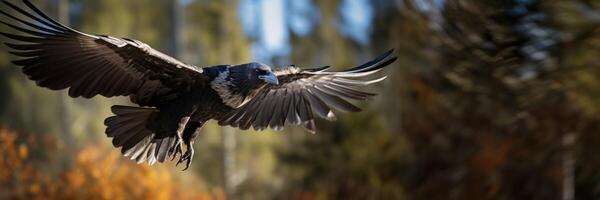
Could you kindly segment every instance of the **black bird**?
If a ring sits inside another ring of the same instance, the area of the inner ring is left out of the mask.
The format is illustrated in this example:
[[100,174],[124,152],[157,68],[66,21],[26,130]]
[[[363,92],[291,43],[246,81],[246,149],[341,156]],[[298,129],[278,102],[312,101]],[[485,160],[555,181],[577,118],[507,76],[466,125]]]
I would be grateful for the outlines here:
[[337,119],[332,111],[357,112],[362,110],[347,101],[352,100],[364,100],[376,94],[362,91],[356,88],[379,82],[387,77],[365,80],[359,79],[373,74],[394,62],[396,58],[387,59],[392,50],[371,61],[346,71],[334,72],[327,71],[329,67],[303,69],[293,66],[273,68],[261,63],[252,63],[237,65],[223,65],[201,68],[181,62],[160,52],[137,40],[84,33],[63,25],[47,16],[27,0],[22,0],[29,11],[3,0],[6,9],[10,9],[19,16],[0,10],[4,18],[1,23],[18,31],[19,35],[4,33],[0,34],[13,41],[4,43],[11,49],[10,53],[20,58],[12,62],[22,67],[22,71],[39,86],[55,90],[67,89],[71,97],[91,98],[97,95],[108,97],[129,96],[131,101],[140,107],[112,106],[113,115],[105,120],[107,137],[112,137],[113,146],[121,148],[123,154],[140,163],[147,162],[151,164],[179,157],[178,164],[186,162],[185,170],[190,166],[194,152],[192,145],[202,126],[209,120],[216,120],[222,126],[231,126],[246,130],[252,128],[258,131],[270,128],[280,131],[287,124],[300,125],[310,132],[315,133],[314,115],[332,121]]

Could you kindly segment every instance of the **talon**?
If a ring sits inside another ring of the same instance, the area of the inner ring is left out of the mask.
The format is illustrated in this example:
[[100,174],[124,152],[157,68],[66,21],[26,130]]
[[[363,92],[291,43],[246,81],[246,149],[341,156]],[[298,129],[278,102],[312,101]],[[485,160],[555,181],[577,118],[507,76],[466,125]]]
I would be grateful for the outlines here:
[[173,161],[179,153],[179,155],[182,155],[182,145],[181,145],[183,142],[181,138],[180,138],[177,143],[176,143],[174,147],[173,147],[169,150],[169,154],[172,154],[171,161]]
[[189,166],[190,158],[188,154],[188,152],[186,152],[186,153],[180,156],[180,158],[176,164],[176,166],[177,166],[185,161],[187,161],[186,166],[184,170],[185,171]]
[[184,161],[183,157],[180,157],[180,158],[176,164],[176,168],[179,164],[183,163],[183,159]]
[[176,164],[176,166],[177,166],[185,161],[190,159],[189,150],[185,150],[187,151],[183,154],[179,154],[181,155],[180,158]]
[[193,145],[191,144],[186,144],[187,148],[186,152],[182,155],[179,162],[178,163],[185,161],[186,161],[186,165],[184,169],[182,170],[184,171],[188,169],[189,169],[190,166],[193,158],[194,152]]
[[191,159],[188,159],[186,165],[186,167],[181,171],[186,171],[189,167],[191,164]]
[[181,155],[182,153],[181,149],[178,147],[173,151],[175,151],[172,156],[171,161],[172,161],[176,158],[178,154]]

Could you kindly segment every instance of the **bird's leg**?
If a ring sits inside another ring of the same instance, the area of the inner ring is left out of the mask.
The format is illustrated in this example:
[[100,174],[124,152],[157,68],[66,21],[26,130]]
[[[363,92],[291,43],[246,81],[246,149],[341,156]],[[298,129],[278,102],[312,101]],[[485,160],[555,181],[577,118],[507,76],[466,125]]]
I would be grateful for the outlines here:
[[191,164],[193,157],[194,153],[193,144],[195,142],[191,141],[186,141],[185,143],[187,148],[185,153],[181,156],[176,166],[185,161],[186,161],[186,165],[183,171],[187,170]]
[[182,155],[183,150],[183,146],[182,145],[184,142],[183,137],[183,133],[188,122],[190,118],[189,116],[187,117],[183,117],[179,122],[176,134],[177,137],[177,141],[175,145],[169,150],[169,154],[172,154],[171,161],[175,159],[178,154],[181,155]]
[[187,170],[191,164],[194,155],[194,151],[193,146],[195,139],[199,134],[203,124],[203,122],[192,122],[187,125],[187,126],[183,134],[183,141],[187,148],[185,152],[180,158],[177,164],[184,163],[182,162],[186,161],[186,166],[184,170]]
[[181,155],[182,155],[182,143],[183,143],[181,138],[178,138],[178,139],[175,145],[169,149],[169,155],[172,155],[171,160],[172,162],[175,159],[178,154]]

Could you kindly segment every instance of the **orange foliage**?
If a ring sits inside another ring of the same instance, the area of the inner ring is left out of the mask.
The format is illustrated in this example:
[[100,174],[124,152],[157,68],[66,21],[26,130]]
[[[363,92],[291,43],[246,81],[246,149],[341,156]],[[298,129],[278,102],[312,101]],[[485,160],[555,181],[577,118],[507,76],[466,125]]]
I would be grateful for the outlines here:
[[[201,192],[202,186],[197,180],[184,180],[180,177],[172,176],[169,168],[158,165],[152,166],[138,165],[121,157],[118,151],[105,149],[95,146],[88,146],[79,151],[76,155],[65,153],[61,156],[72,156],[76,158],[63,170],[53,174],[50,169],[55,162],[42,160],[40,166],[35,167],[30,155],[33,150],[24,142],[18,144],[17,133],[4,129],[0,129],[0,199],[109,199],[113,200],[126,199],[200,199],[204,200],[217,199],[223,199],[223,192],[205,193]],[[43,147],[35,146],[43,151]]]

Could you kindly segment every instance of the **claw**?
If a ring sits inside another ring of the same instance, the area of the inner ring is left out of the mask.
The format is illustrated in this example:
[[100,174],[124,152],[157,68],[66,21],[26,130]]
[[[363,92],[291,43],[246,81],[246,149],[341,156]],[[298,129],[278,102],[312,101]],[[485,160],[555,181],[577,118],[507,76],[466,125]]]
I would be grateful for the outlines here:
[[177,166],[182,163],[183,163],[183,159],[184,161],[183,157],[182,155],[176,164],[176,166]]
[[182,155],[183,152],[182,147],[183,140],[181,139],[179,139],[177,143],[176,143],[174,147],[173,147],[169,150],[169,154],[171,154],[172,155],[171,160],[172,162],[175,159],[178,154],[181,155]]
[[187,161],[186,166],[184,170],[185,171],[189,166],[190,161],[191,159],[190,155],[188,151],[186,151],[185,154],[181,155],[180,158],[176,164],[176,166],[177,166],[185,161]]
[[191,159],[188,159],[186,163],[186,167],[181,171],[186,171],[189,167],[191,164]]
[[187,147],[186,152],[182,155],[181,156],[179,160],[176,165],[177,166],[185,161],[186,162],[185,165],[186,165],[183,171],[187,170],[190,166],[193,158],[194,152],[193,145],[191,144],[186,144]]
[[177,147],[173,150],[176,151],[172,154],[171,161],[172,161],[176,158],[178,154],[181,155],[182,153],[181,149],[178,147]]

